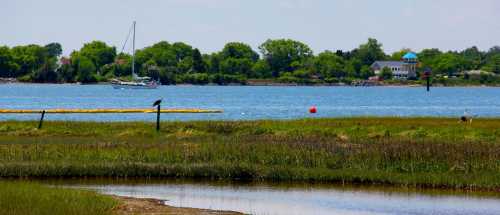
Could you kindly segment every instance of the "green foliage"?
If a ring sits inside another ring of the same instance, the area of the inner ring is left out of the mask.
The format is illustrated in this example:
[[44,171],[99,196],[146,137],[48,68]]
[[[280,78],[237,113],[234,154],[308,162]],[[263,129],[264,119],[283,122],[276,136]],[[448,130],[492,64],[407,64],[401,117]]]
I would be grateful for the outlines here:
[[259,48],[264,58],[268,63],[273,73],[273,77],[279,77],[281,73],[286,72],[292,72],[300,67],[302,63],[313,56],[312,50],[305,44],[298,41],[287,39],[280,39],[278,40],[268,40],[262,44]]
[[444,74],[451,76],[455,73],[459,72],[461,69],[462,59],[457,55],[453,53],[446,53],[439,55],[435,61],[433,67],[433,71],[437,73]]
[[382,44],[378,43],[377,39],[369,38],[367,43],[360,45],[355,55],[358,59],[360,59],[364,66],[365,65],[370,65],[374,62],[378,60],[382,60],[386,59],[386,55],[382,49]]
[[16,77],[15,71],[19,70],[19,65],[14,62],[13,56],[9,47],[4,46],[0,46],[0,77]]
[[194,49],[192,53],[192,61],[193,59],[192,67],[192,71],[196,73],[201,73],[206,72],[206,65],[202,58],[202,56],[199,50],[198,49]]
[[393,74],[390,68],[386,67],[384,67],[380,72],[379,76],[384,80],[391,80],[393,78]]
[[47,51],[48,56],[52,58],[53,57],[59,57],[62,53],[62,46],[58,43],[51,43],[44,46]]
[[249,45],[243,43],[237,42],[231,42],[226,44],[220,54],[223,60],[231,58],[240,59],[249,59],[253,62],[256,62],[259,58],[258,54],[254,51],[252,49]]
[[260,59],[262,60],[259,60],[253,65],[252,70],[252,74],[253,74],[255,78],[271,78],[272,76],[272,72],[270,67],[267,61]]
[[107,64],[114,62],[116,55],[116,49],[117,48],[108,46],[106,43],[99,41],[92,41],[94,42],[86,43],[80,50],[80,56],[85,57],[90,60],[94,65],[94,69],[95,67],[96,71],[100,71],[101,67]]
[[33,73],[32,76],[31,80],[38,83],[53,83],[57,81],[58,79],[58,74],[56,73],[57,63],[56,64],[57,59],[55,57],[51,57],[53,58],[50,58],[45,62],[43,66]]
[[47,58],[47,53],[46,49],[40,46],[36,45],[29,45],[25,46],[16,46],[11,49],[11,53],[14,63],[20,67],[14,72],[14,77],[24,76],[33,72],[39,69],[44,63]]
[[[351,51],[325,51],[315,56],[310,48],[304,43],[288,39],[266,40],[259,48],[262,58],[247,44],[238,42],[227,43],[221,51],[208,54],[203,54],[188,44],[180,42],[171,43],[163,41],[136,51],[135,62],[135,73],[140,76],[148,76],[165,84],[199,83],[206,84],[206,82],[219,84],[246,83],[247,79],[272,81],[301,84],[320,84],[340,82],[346,83],[359,82],[374,75],[370,67],[375,60],[399,60],[411,49],[403,49],[388,56],[382,51],[382,44],[375,39],[370,38],[366,43]],[[45,46],[31,45],[10,47],[0,47],[0,77],[13,77],[25,82],[69,82],[82,81],[86,83],[105,81],[116,78],[131,79],[132,63],[131,55],[122,53],[117,55],[115,48],[99,41],[93,41],[84,45],[80,50],[73,51],[69,57],[62,57],[60,64],[53,61],[61,54],[62,48],[59,43],[51,43]],[[474,46],[461,51],[453,51],[443,52],[438,49],[425,49],[418,53],[418,73],[422,73],[424,69],[429,68],[439,83],[456,85],[478,84],[499,85],[499,79],[495,76],[471,77],[464,71],[473,70],[482,70],[500,75],[500,47],[496,46],[485,52]],[[84,62],[83,72],[79,72],[81,58],[92,61],[93,67]]]
[[325,79],[328,78],[333,78],[331,77],[340,78],[345,77],[347,74],[344,69],[344,60],[340,57],[334,53],[330,51],[326,51],[321,53],[314,59],[314,69],[317,74],[321,75],[321,77]]
[[77,76],[76,80],[79,82],[84,83],[92,83],[97,81],[96,78],[93,73],[97,70],[91,60],[85,57],[80,57],[78,63]]
[[484,67],[484,70],[498,74],[500,74],[500,53],[489,57],[488,61]]

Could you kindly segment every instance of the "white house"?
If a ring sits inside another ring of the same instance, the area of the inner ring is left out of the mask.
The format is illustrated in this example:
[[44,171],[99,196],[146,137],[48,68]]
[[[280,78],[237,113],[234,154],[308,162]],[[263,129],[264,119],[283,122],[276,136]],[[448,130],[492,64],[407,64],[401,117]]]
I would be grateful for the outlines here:
[[379,75],[384,68],[389,68],[392,72],[394,78],[397,79],[403,79],[403,80],[412,78],[416,78],[416,72],[418,61],[417,62],[417,57],[415,53],[410,52],[403,56],[403,59],[400,61],[376,61],[371,65],[371,69],[373,70],[376,75]]

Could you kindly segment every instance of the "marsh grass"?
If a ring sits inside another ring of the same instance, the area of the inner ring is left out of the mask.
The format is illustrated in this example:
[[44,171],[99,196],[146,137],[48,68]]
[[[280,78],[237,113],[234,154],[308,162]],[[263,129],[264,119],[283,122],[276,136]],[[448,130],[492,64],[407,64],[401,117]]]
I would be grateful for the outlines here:
[[23,181],[0,181],[0,214],[17,215],[51,215],[55,214],[82,215],[93,214],[98,215],[111,214],[113,207],[118,203],[110,197],[102,196],[90,191],[70,189],[56,188],[49,187],[35,183]]
[[352,183],[389,184],[408,186],[442,187],[466,189],[500,189],[500,119],[476,119],[472,125],[460,124],[457,119],[435,118],[366,118],[309,119],[286,121],[209,121],[187,122],[163,122],[161,132],[157,133],[151,123],[134,122],[114,123],[80,122],[46,122],[43,130],[34,129],[36,122],[0,122],[0,176],[9,177],[171,177],[250,180],[344,182]]

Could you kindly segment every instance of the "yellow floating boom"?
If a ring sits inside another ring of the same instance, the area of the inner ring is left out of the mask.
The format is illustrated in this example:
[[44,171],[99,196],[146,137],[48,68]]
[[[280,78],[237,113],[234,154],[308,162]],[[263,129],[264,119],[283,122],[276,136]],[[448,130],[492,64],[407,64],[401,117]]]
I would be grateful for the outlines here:
[[[92,113],[155,113],[158,111],[155,109],[49,109],[44,111],[46,113],[63,114],[70,114],[83,113],[81,114]],[[162,109],[160,113],[222,113],[222,110],[215,110],[193,109]],[[42,113],[42,110],[31,110],[9,109],[0,109],[0,114],[31,114]]]

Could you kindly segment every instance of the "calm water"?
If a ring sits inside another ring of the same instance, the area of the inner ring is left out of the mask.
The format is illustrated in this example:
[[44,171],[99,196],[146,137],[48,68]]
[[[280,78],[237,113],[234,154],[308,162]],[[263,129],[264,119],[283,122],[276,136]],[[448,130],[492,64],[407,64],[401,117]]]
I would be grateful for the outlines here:
[[[372,87],[366,88],[356,87],[262,87],[240,86],[163,86],[156,90],[116,90],[108,85],[46,85],[4,84],[0,87],[0,108],[21,109],[80,108],[147,108],[158,98],[164,98],[163,108],[189,108],[224,109],[224,114],[164,114],[162,119],[171,120],[209,120],[222,119],[226,120],[277,119],[288,119],[314,117],[367,116],[459,116],[468,108],[472,114],[484,117],[500,117],[500,88],[433,88],[430,93],[425,92],[425,88],[405,87]],[[155,120],[155,116],[151,114],[105,114],[93,115],[72,114],[70,115],[48,115],[47,120],[85,120],[108,121],[150,120]],[[38,115],[0,115],[0,120],[12,119],[19,120],[38,119]],[[318,107],[318,114],[314,115],[308,114],[308,108],[314,105]]]
[[68,185],[72,187],[92,189],[102,193],[141,198],[152,198],[165,200],[168,205],[180,207],[189,207],[219,210],[230,210],[259,215],[305,215],[309,214],[320,215],[335,215],[339,214],[346,215],[391,214],[434,215],[486,215],[500,214],[500,201],[497,197],[475,196],[465,193],[420,193],[416,191],[374,188],[360,188],[311,185],[268,185],[260,184],[254,185],[201,183],[185,182],[167,182],[158,183],[126,184],[102,184]]

